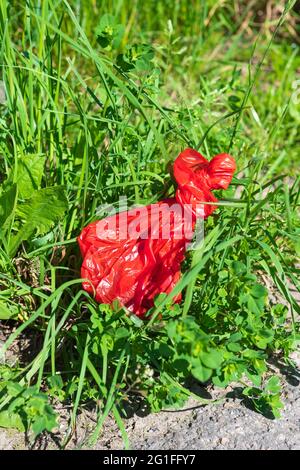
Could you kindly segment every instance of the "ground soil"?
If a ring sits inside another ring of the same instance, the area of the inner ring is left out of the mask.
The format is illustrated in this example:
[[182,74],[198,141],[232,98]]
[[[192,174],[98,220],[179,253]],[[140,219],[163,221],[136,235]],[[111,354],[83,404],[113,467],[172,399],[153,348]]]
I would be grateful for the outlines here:
[[[143,449],[147,450],[156,449],[181,449],[289,449],[300,450],[300,356],[294,355],[299,368],[293,370],[285,367],[278,363],[273,364],[274,372],[280,373],[283,384],[283,400],[285,406],[280,419],[271,419],[261,415],[248,407],[241,398],[239,387],[230,387],[225,392],[226,398],[219,403],[202,406],[192,399],[184,409],[175,411],[170,410],[154,414],[147,414],[141,405],[137,404],[133,416],[125,420],[125,424],[129,439],[131,449]],[[60,425],[57,431],[51,435],[41,436],[32,446],[26,439],[24,435],[12,430],[8,431],[0,429],[0,449],[60,449],[62,443],[66,434],[70,412],[69,408],[59,408],[60,420]],[[95,425],[95,411],[84,410],[80,413],[77,423],[77,429],[66,449],[74,449],[87,448],[87,438]],[[120,431],[112,419],[109,417],[99,438],[93,448],[98,450],[111,449],[124,449]],[[208,389],[213,398],[217,398],[216,392]]]

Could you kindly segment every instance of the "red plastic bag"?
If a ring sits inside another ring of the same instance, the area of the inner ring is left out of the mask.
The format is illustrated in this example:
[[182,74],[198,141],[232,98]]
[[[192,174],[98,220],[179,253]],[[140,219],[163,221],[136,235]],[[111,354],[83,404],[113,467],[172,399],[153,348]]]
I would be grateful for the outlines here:
[[[123,212],[92,223],[85,227],[78,238],[83,260],[81,276],[90,282],[83,282],[83,288],[94,296],[97,302],[110,304],[116,299],[130,311],[141,317],[154,305],[154,298],[161,293],[170,293],[180,278],[180,265],[184,259],[187,243],[191,241],[197,217],[206,218],[217,208],[214,204],[202,204],[208,202],[212,203],[217,201],[211,190],[228,188],[235,169],[235,161],[230,155],[224,154],[217,155],[209,162],[194,149],[185,149],[175,160],[173,170],[178,187],[174,198],[165,199],[157,203]],[[182,295],[178,295],[173,302],[180,302]]]

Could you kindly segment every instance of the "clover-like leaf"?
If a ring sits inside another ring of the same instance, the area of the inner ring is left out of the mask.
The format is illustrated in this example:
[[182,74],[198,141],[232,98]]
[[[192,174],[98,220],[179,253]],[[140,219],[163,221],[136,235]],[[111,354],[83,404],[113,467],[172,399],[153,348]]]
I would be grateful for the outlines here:
[[138,71],[146,71],[152,68],[152,60],[154,56],[154,52],[152,47],[148,45],[142,44],[137,44],[127,48],[124,53],[119,55],[117,59],[117,65],[124,71],[129,71],[135,69]]
[[112,15],[106,14],[101,17],[98,27],[96,29],[97,41],[102,48],[117,48],[120,46],[124,32],[124,26],[118,23],[116,18]]

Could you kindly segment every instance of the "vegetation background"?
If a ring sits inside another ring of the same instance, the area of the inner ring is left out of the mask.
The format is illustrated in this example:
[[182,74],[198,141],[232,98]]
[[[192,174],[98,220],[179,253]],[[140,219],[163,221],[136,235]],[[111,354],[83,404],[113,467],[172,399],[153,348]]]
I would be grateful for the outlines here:
[[[280,378],[272,374],[269,361],[271,357],[294,366],[289,354],[296,349],[299,338],[297,291],[299,292],[299,137],[300,109],[299,4],[292,1],[193,0],[15,1],[0,0],[0,338],[2,343],[0,362],[0,425],[26,431],[32,443],[38,434],[55,429],[57,418],[54,408],[59,401],[71,406],[70,428],[62,445],[66,445],[76,426],[77,412],[87,406],[95,406],[99,417],[89,443],[95,441],[108,414],[114,415],[128,447],[124,423],[124,400],[139,394],[153,412],[167,406],[180,407],[189,396],[205,401],[190,390],[191,380],[224,388],[230,383],[242,384],[244,397],[260,412],[277,417],[281,408]],[[105,203],[116,203],[125,194],[132,204],[153,202],[175,191],[169,173],[169,163],[187,146],[198,148],[208,159],[219,152],[229,152],[237,159],[238,171],[229,190],[220,194],[221,206],[207,222],[205,244],[187,256],[183,277],[174,290],[185,294],[182,304],[172,309],[170,296],[159,296],[148,323],[106,306],[97,304],[81,289],[79,252],[76,239],[84,225],[104,215],[97,209]]]

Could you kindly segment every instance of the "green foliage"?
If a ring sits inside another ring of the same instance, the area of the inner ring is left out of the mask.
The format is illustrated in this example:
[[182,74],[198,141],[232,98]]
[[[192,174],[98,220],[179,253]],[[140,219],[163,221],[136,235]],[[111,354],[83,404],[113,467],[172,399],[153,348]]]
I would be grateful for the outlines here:
[[[5,361],[7,350],[23,336],[39,338],[37,349],[13,367],[0,364],[0,425],[38,433],[55,428],[57,419],[45,396],[70,403],[72,411],[68,438],[75,426],[77,411],[86,403],[94,403],[99,418],[92,438],[96,439],[108,414],[113,415],[127,443],[121,417],[125,412],[124,402],[138,395],[153,412],[169,407],[178,408],[191,396],[203,404],[209,402],[190,390],[193,383],[211,384],[224,390],[228,385],[242,387],[245,399],[259,412],[277,417],[280,410],[280,383],[270,366],[270,357],[287,364],[299,343],[299,305],[294,291],[299,291],[299,268],[295,267],[299,253],[299,157],[296,143],[299,135],[298,89],[296,73],[300,67],[296,10],[286,11],[273,38],[277,15],[263,22],[250,2],[194,2],[193,8],[186,2],[144,0],[128,7],[127,2],[42,2],[38,9],[29,2],[19,5],[4,0],[0,4],[1,71],[0,112],[0,321],[12,330],[1,352],[0,361]],[[189,251],[176,292],[159,295],[145,322],[117,306],[98,305],[80,286],[80,259],[76,239],[84,225],[103,216],[98,209],[102,204],[115,204],[123,194],[133,204],[146,204],[175,193],[168,165],[185,146],[198,147],[209,158],[218,153],[229,152],[237,159],[238,170],[228,191],[219,193],[220,207],[205,223],[205,239],[197,249]],[[172,297],[182,292],[181,305],[172,305]]]
[[172,358],[172,362],[175,369],[182,370],[182,373],[186,374],[190,372],[195,378],[201,382],[206,382],[212,375],[214,369],[218,369],[223,361],[222,355],[216,346],[211,342],[211,338],[200,329],[199,325],[191,318],[187,318],[183,320],[173,321],[167,325],[168,336],[172,341],[174,345],[174,355]]
[[43,235],[63,216],[67,208],[67,201],[63,187],[55,186],[57,187],[49,187],[33,192],[31,198],[25,202],[19,204],[16,209],[17,229],[17,234],[12,237],[10,248],[10,254],[15,254],[17,249],[22,241],[27,240],[34,235]]
[[16,318],[18,314],[18,309],[8,305],[8,303],[1,300],[0,301],[0,320],[7,320],[12,318]]
[[117,48],[120,46],[121,42],[124,32],[124,27],[122,24],[118,24],[116,17],[112,15],[108,14],[104,14],[101,18],[98,26],[95,31],[96,36],[97,40],[101,47],[105,48],[109,47],[113,48]]
[[[68,206],[64,188],[61,186],[54,186],[40,189],[42,179],[44,171],[45,158],[38,155],[27,155],[18,159],[17,164],[9,174],[7,179],[0,188],[0,220],[1,224],[0,235],[0,241],[6,242],[6,236],[10,239],[8,243],[8,251],[11,257],[15,255],[22,241],[28,241],[35,235],[42,235],[48,232],[51,227],[63,216]],[[11,220],[11,226],[8,225]]]
[[44,172],[45,158],[44,156],[36,155],[32,155],[28,154],[18,159],[16,168],[16,177],[11,176],[8,180],[8,183],[11,179],[11,183],[15,182],[17,184],[18,192],[18,196],[22,199],[26,199],[31,198],[33,191],[34,191],[40,188],[41,183]]
[[280,398],[280,392],[281,390],[279,377],[275,376],[271,376],[267,382],[264,388],[262,389],[255,387],[247,387],[243,390],[243,394],[252,402],[255,409],[259,412],[265,414],[271,414],[276,418],[280,418],[280,411],[284,406]]
[[0,238],[3,233],[12,216],[15,205],[17,190],[16,184],[11,184],[13,185],[8,185],[8,187],[0,193],[0,226],[1,224],[0,233]]
[[152,66],[152,62],[154,55],[154,51],[152,47],[148,45],[142,44],[137,44],[126,48],[125,52],[117,57],[117,64],[122,70],[126,72],[135,69],[137,72],[150,70]]
[[8,428],[12,427],[22,431],[32,430],[35,436],[37,436],[44,431],[51,431],[55,428],[57,424],[56,420],[57,416],[50,405],[48,403],[47,395],[38,391],[37,387],[23,387],[15,382],[7,382],[4,390],[10,399],[10,403],[8,407],[0,412],[0,426]]

